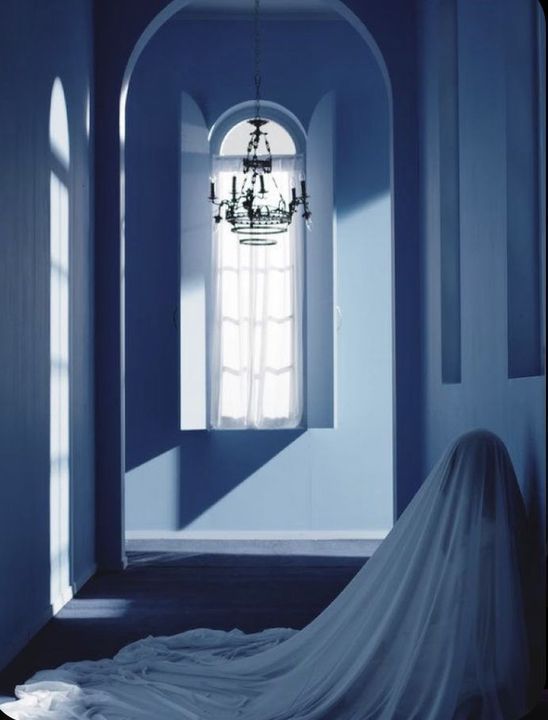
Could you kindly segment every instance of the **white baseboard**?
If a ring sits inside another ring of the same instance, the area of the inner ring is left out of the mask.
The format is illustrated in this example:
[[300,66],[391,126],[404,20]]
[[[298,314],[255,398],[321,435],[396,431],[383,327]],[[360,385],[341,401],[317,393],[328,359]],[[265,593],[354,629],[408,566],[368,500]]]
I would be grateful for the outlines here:
[[389,531],[218,531],[131,531],[126,534],[127,549],[132,552],[177,553],[186,553],[206,555],[256,555],[260,556],[361,557],[372,557]]
[[260,541],[295,541],[302,540],[311,541],[362,540],[383,540],[389,532],[388,528],[378,530],[354,530],[332,531],[298,530],[281,531],[229,530],[225,531],[203,530],[140,530],[126,531],[126,540],[201,540],[224,541],[241,541],[245,540]]

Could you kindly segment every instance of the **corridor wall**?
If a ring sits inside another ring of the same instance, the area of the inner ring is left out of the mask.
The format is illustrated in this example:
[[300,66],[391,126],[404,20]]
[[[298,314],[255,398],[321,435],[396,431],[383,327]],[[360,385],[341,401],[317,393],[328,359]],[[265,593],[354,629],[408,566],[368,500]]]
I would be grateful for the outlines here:
[[90,96],[93,84],[91,22],[91,8],[89,0],[51,0],[48,4],[31,0],[5,0],[0,5],[0,133],[2,152],[0,167],[0,308],[0,507],[2,513],[0,535],[0,668],[16,653],[51,615],[50,596],[50,177],[52,161],[49,132],[50,101],[55,78],[61,81],[66,99],[70,153],[67,186],[69,202],[70,284],[69,310],[70,316],[70,475],[71,479],[70,582],[78,589],[95,569],[93,366],[92,137],[90,123]]
[[[499,434],[510,451],[535,531],[544,538],[545,456],[545,342],[543,331],[545,312],[545,114],[545,18],[537,0],[472,3],[459,0],[425,1],[422,6],[422,80],[421,109],[424,312],[424,446],[425,472],[431,468],[446,445],[458,434],[482,426]],[[448,377],[444,373],[444,354],[450,350],[452,367],[459,370]],[[451,263],[442,262],[449,242],[454,244]]]

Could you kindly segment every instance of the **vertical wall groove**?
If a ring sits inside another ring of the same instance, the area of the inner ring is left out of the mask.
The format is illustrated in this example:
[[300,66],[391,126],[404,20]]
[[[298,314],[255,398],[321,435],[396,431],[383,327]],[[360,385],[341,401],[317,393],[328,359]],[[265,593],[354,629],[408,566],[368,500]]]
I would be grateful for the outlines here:
[[537,71],[538,114],[538,179],[539,185],[538,189],[539,207],[538,206],[540,261],[540,326],[541,330],[540,345],[540,374],[545,374],[546,359],[545,355],[546,337],[546,304],[544,300],[546,296],[546,159],[546,28],[544,12],[540,2],[536,2]]
[[506,131],[507,209],[507,279],[508,377],[513,378],[539,375],[542,371],[541,326],[540,252],[539,141],[539,71],[536,3],[529,2],[526,12],[518,12],[515,4],[509,3],[505,16],[506,26],[506,101],[507,127]]
[[441,341],[442,382],[447,383],[459,383],[461,379],[461,313],[460,290],[460,225],[459,162],[458,58],[457,17],[455,0],[441,0],[439,7],[438,59],[439,75],[439,172],[440,208]]

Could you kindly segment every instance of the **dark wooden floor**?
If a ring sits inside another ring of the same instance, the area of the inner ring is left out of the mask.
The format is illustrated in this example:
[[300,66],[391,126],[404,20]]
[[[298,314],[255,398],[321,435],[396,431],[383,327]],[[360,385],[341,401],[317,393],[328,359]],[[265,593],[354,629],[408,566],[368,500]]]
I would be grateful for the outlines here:
[[[168,635],[199,627],[230,629],[237,627],[247,632],[259,631],[270,626],[302,628],[330,603],[361,567],[363,559],[331,557],[187,555],[172,553],[131,553],[129,567],[122,573],[96,575],[46,626],[0,675],[0,695],[12,695],[14,687],[38,670],[57,666],[63,662],[113,656],[123,645],[147,635]],[[542,707],[528,716],[528,720],[548,718],[548,698],[544,697]]]

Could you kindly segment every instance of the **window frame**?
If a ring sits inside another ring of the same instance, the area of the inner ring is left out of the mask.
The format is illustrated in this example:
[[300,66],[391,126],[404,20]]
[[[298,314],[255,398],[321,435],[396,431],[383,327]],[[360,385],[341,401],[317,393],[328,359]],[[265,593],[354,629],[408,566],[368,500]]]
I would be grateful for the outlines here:
[[[295,145],[296,151],[295,155],[301,155],[305,160],[307,137],[304,127],[293,113],[277,103],[263,100],[261,104],[261,117],[279,124],[289,133]],[[240,122],[248,119],[255,114],[255,101],[246,101],[231,108],[224,113],[215,121],[209,133],[210,157],[220,156],[220,149],[224,138],[231,128]],[[284,157],[282,154],[277,156]]]

